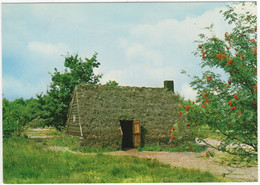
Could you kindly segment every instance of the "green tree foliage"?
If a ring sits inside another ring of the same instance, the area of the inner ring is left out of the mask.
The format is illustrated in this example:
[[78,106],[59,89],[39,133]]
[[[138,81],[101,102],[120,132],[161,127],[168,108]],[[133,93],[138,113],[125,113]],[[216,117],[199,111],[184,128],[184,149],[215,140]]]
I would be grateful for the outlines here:
[[[257,42],[257,17],[248,12],[242,13],[235,12],[234,6],[229,6],[227,11],[223,12],[223,14],[228,23],[234,25],[232,32],[223,34],[223,39],[218,38],[213,34],[212,38],[201,34],[197,51],[194,55],[202,57],[201,68],[208,67],[210,70],[203,72],[202,77],[195,76],[190,84],[197,92],[197,98],[195,102],[185,102],[180,109],[180,116],[187,116],[189,126],[195,130],[200,128],[200,126],[207,125],[216,133],[222,137],[220,145],[214,148],[222,151],[239,156],[243,160],[255,160],[257,157]],[[225,72],[226,76],[224,77],[214,72],[214,68],[220,68]],[[213,27],[207,28],[214,34]]]
[[27,100],[25,100],[22,98],[11,101],[6,100],[8,99],[3,99],[2,104],[3,102],[3,109],[2,107],[3,113],[3,138],[7,138],[13,135],[17,135],[20,136],[21,134],[22,128],[28,123],[36,118],[37,118],[37,100],[32,98]]
[[115,87],[119,85],[118,84],[116,81],[112,81],[110,80],[104,85],[109,86]]
[[76,55],[66,56],[64,64],[65,68],[64,73],[59,72],[55,67],[53,75],[51,73],[52,81],[46,94],[44,96],[43,94],[37,95],[38,100],[40,104],[41,113],[41,117],[44,119],[45,125],[49,126],[53,126],[60,130],[65,126],[67,118],[67,114],[69,105],[72,99],[73,91],[76,85],[83,83],[86,84],[97,84],[102,75],[94,75],[93,69],[98,68],[100,64],[97,60],[97,53],[95,53],[92,58],[84,58],[84,60]]

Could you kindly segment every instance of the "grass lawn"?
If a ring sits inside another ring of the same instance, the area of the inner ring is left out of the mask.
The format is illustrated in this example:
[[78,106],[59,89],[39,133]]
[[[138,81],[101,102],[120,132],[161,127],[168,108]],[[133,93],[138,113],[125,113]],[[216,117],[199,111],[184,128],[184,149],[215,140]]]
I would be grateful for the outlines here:
[[[19,183],[129,183],[127,182],[136,183],[169,182],[224,182],[229,180],[227,179],[217,177],[209,173],[201,172],[197,170],[193,170],[182,168],[176,168],[166,164],[159,163],[158,161],[149,159],[141,159],[136,157],[126,156],[117,156],[103,155],[101,152],[95,155],[86,155],[74,154],[64,151],[56,151],[48,150],[46,147],[52,145],[54,140],[50,139],[46,142],[37,142],[31,139],[19,138],[15,137],[4,141],[3,150],[4,183],[10,183],[14,184]],[[62,141],[65,146],[66,139]],[[71,146],[71,143],[66,144]]]

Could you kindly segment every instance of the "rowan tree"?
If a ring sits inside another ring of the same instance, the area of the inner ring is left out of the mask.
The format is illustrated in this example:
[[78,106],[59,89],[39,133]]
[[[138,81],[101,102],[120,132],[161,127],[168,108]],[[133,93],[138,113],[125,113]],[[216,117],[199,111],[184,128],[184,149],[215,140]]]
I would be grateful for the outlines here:
[[[197,76],[191,77],[193,79],[190,84],[197,93],[196,102],[185,101],[179,109],[179,116],[184,116],[191,130],[199,130],[204,125],[208,125],[212,131],[220,135],[221,141],[220,145],[213,147],[218,150],[226,152],[240,157],[241,161],[251,161],[257,159],[257,68],[257,17],[249,12],[239,13],[235,12],[235,6],[228,6],[228,10],[222,12],[226,21],[233,26],[232,31],[224,33],[223,39],[217,38],[214,34],[208,37],[203,34],[199,34],[198,47],[195,55],[201,57],[201,67],[210,69],[202,73],[201,77]],[[224,72],[224,76],[213,71],[217,68]],[[211,26],[207,28],[211,33],[214,33],[214,28]],[[204,139],[197,135],[202,140]]]

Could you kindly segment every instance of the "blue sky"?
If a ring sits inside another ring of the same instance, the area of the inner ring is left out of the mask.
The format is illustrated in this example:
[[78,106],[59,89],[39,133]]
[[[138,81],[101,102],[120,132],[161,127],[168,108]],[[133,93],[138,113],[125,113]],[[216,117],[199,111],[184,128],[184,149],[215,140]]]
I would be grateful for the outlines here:
[[197,44],[193,42],[198,38],[198,34],[206,31],[202,28],[214,23],[217,37],[223,38],[225,32],[231,29],[224,20],[219,11],[225,8],[225,2],[201,3],[191,2],[193,3],[76,3],[70,4],[66,3],[22,4],[2,4],[2,89],[3,97],[12,100],[22,97],[26,99],[34,97],[36,93],[46,92],[47,87],[51,80],[48,71],[52,73],[55,66],[59,71],[63,71],[64,55],[77,53],[83,58],[92,56],[96,51],[101,65],[95,74],[104,74],[100,84],[104,84],[110,80],[116,80],[121,86],[131,86],[163,87],[163,80],[175,80],[175,90],[186,98],[194,98],[195,94],[189,86],[190,79],[179,72],[183,69],[193,76],[201,74],[200,59],[191,53],[196,50]]

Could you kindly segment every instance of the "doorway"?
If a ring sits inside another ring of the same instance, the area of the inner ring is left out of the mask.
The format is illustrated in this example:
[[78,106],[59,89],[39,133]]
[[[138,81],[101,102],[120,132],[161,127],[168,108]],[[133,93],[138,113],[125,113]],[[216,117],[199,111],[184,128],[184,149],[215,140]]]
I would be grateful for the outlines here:
[[133,141],[132,133],[133,125],[133,121],[127,120],[120,120],[120,125],[123,133],[122,142],[122,149],[134,148]]
[[141,132],[140,121],[126,120],[120,120],[120,124],[122,131],[123,136],[122,139],[122,149],[126,149],[133,148],[141,147]]

